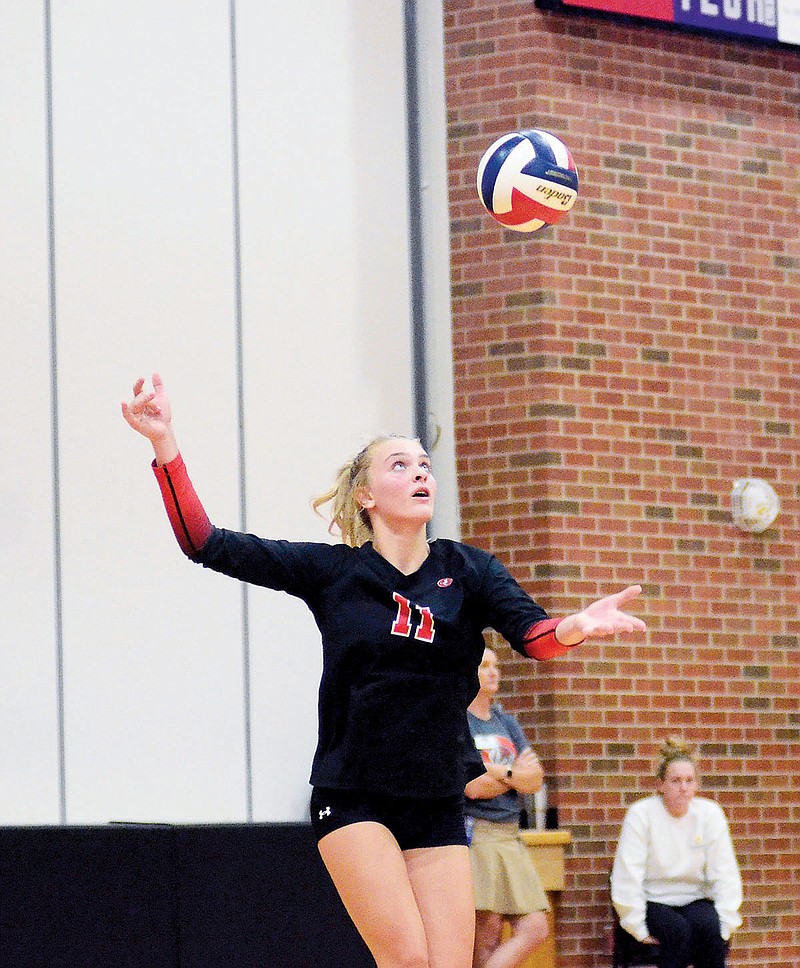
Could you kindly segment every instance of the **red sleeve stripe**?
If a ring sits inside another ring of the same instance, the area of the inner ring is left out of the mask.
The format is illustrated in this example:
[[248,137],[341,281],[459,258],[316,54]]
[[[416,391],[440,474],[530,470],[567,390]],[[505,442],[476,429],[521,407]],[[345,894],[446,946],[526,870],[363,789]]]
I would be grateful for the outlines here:
[[529,628],[524,637],[526,655],[541,661],[562,655],[569,651],[570,647],[564,645],[558,641],[555,635],[555,629],[561,620],[560,618],[550,618],[535,623]]
[[158,466],[154,461],[152,466],[160,489],[167,514],[177,541],[183,553],[190,557],[194,555],[203,547],[212,531],[212,526],[188,476],[182,457],[179,455],[166,465]]

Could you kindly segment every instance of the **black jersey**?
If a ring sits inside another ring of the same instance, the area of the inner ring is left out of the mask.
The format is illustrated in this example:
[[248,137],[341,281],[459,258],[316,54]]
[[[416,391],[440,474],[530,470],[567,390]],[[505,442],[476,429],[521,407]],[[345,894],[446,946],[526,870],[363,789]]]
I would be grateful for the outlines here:
[[370,543],[360,547],[267,540],[215,528],[195,559],[206,566],[251,583],[285,591],[303,600],[312,612],[322,635],[323,669],[319,692],[319,739],[310,779],[314,785],[421,797],[449,795],[463,791],[463,754],[465,711],[479,689],[477,670],[484,650],[483,630],[492,626],[524,655],[524,635],[535,622],[547,617],[494,556],[472,547],[443,538],[430,543],[430,555],[416,573],[406,576],[377,554]]
[[547,616],[491,553],[443,538],[430,542],[430,554],[417,571],[407,577],[377,553],[370,543],[355,549],[346,545],[272,540],[213,527],[199,503],[180,459],[155,470],[176,536],[186,555],[207,567],[249,583],[286,592],[304,601],[312,612],[322,637],[323,669],[319,692],[319,736],[310,779],[315,786],[418,797],[439,797],[464,792],[465,743],[471,745],[465,710],[479,690],[477,670],[484,651],[483,630],[493,627],[520,653],[527,656],[525,635]]

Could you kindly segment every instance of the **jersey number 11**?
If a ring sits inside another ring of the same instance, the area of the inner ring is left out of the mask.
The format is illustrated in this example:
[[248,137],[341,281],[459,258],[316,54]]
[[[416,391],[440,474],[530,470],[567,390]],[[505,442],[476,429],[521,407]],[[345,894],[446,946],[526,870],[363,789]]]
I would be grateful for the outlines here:
[[394,592],[392,598],[398,605],[398,612],[391,629],[392,634],[407,638],[411,636],[413,619],[415,612],[419,613],[419,621],[414,632],[414,638],[424,642],[432,642],[435,635],[434,621],[432,613],[428,607],[416,605],[398,593]]

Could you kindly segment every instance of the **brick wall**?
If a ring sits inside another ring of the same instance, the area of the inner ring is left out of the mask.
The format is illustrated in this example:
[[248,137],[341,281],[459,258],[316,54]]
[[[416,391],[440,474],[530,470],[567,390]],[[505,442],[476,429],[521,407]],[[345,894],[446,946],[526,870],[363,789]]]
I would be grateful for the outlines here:
[[[700,743],[703,791],[721,802],[730,820],[745,880],[744,924],[735,941],[731,964],[793,968],[800,962],[800,680],[800,445],[800,119],[800,57],[796,52],[590,15],[541,12],[529,1],[445,0],[457,441],[464,538],[494,551],[553,614],[578,608],[599,595],[637,581],[645,587],[638,612],[650,625],[647,636],[584,645],[571,657],[540,665],[516,660],[503,645],[506,705],[519,713],[546,759],[562,825],[572,830],[567,883],[558,912],[560,968],[608,965],[603,936],[608,922],[607,876],[625,806],[650,790],[657,748],[674,731]],[[502,133],[528,127],[546,128],[563,137],[576,157],[581,181],[579,201],[559,227],[527,236],[504,230],[481,211],[475,189],[475,168],[484,149]],[[757,475],[771,482],[783,503],[778,521],[761,535],[747,535],[733,526],[729,506],[734,479]]]

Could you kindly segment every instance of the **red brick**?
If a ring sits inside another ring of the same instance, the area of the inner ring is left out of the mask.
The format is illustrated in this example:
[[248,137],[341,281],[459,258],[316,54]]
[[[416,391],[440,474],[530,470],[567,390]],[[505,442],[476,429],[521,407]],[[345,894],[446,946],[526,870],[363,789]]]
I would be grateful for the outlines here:
[[[552,799],[575,836],[557,911],[560,968],[601,968],[608,918],[605,880],[625,806],[653,788],[653,766],[659,742],[679,730],[708,750],[700,765],[731,822],[746,882],[745,923],[732,948],[731,965],[787,968],[800,962],[800,830],[800,788],[795,780],[800,686],[796,649],[775,644],[799,635],[800,445],[797,372],[800,365],[800,251],[796,230],[796,172],[800,164],[797,65],[794,52],[600,18],[542,13],[530,3],[445,0],[452,264],[454,373],[457,459],[464,537],[498,553],[525,585],[555,615],[581,606],[605,591],[639,580],[647,589],[636,609],[650,624],[648,636],[585,644],[566,658],[532,666],[503,646],[505,690],[547,763]],[[491,139],[528,125],[551,129],[570,145],[580,170],[581,190],[576,206],[557,228],[513,240],[481,208],[474,189],[474,168]],[[730,488],[739,476],[765,476],[780,494],[782,514],[765,535],[744,535],[730,521]],[[608,743],[632,744],[619,770],[592,773],[592,763],[613,762]],[[516,467],[514,458],[549,454],[541,463]],[[547,416],[546,405],[569,405],[575,413]],[[647,508],[668,508],[671,518],[646,518]]]

